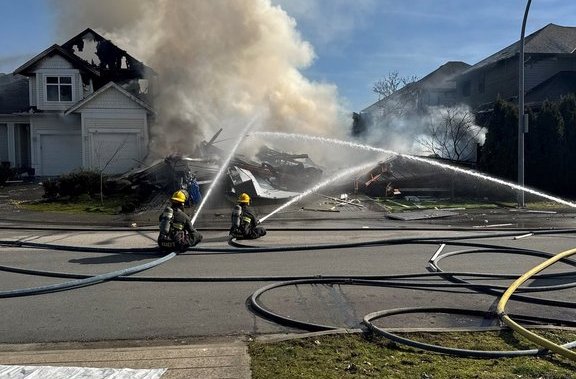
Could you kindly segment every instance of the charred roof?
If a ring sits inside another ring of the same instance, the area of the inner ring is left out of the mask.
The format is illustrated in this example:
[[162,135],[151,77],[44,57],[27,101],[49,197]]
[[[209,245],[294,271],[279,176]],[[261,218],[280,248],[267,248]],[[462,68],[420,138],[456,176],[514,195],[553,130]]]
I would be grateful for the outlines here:
[[153,70],[137,59],[92,29],[88,28],[63,44],[61,47],[78,57],[88,65],[100,71],[102,76],[106,76],[108,80],[127,79],[144,78],[155,74]]

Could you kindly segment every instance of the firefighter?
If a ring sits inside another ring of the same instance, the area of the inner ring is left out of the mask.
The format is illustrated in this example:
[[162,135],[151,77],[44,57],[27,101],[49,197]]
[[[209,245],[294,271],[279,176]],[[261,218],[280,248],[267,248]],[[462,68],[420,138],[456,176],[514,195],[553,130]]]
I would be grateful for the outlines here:
[[230,236],[240,239],[255,239],[266,235],[266,231],[264,227],[260,226],[260,222],[252,209],[249,205],[251,200],[249,195],[245,193],[241,193],[238,199],[238,204],[234,207],[231,218],[232,224],[230,231]]
[[170,205],[166,207],[160,217],[160,233],[158,239],[158,244],[161,250],[172,251],[179,253],[185,252],[189,248],[198,244],[202,239],[202,235],[193,228],[190,217],[184,211],[184,204],[187,200],[186,192],[180,190],[173,193],[170,201]]

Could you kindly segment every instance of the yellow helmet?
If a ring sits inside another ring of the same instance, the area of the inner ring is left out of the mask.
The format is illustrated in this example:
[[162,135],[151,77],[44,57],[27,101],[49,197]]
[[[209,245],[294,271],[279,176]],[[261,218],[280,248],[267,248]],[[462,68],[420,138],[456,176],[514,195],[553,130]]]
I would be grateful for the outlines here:
[[181,203],[185,203],[186,201],[186,194],[182,191],[177,191],[175,192],[174,192],[171,198],[171,201]]
[[241,203],[249,204],[251,199],[249,195],[245,193],[243,193],[239,195],[238,202]]

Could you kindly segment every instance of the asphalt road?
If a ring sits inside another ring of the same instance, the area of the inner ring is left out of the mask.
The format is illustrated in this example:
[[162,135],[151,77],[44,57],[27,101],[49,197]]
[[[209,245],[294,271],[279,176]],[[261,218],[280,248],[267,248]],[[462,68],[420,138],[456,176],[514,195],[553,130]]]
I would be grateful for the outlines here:
[[[0,299],[0,343],[40,343],[44,342],[167,339],[182,339],[204,336],[256,335],[299,331],[261,318],[248,309],[247,300],[255,290],[277,281],[273,277],[344,275],[380,275],[425,273],[428,261],[440,244],[405,244],[397,245],[267,252],[242,252],[227,245],[227,232],[212,230],[204,232],[203,248],[227,249],[231,251],[193,251],[180,255],[157,267],[134,275],[145,278],[215,278],[219,282],[111,281],[62,292]],[[496,297],[461,288],[442,288],[431,284],[424,289],[315,284],[284,287],[265,293],[261,299],[263,304],[276,312],[296,319],[348,328],[358,328],[365,313],[397,307],[436,306],[486,310],[493,309]],[[484,228],[462,231],[443,227],[437,230],[407,230],[406,226],[440,227],[439,223],[420,224],[384,221],[380,218],[320,219],[310,221],[281,219],[266,225],[273,230],[263,239],[244,243],[262,247],[288,247],[298,245],[338,244],[402,238],[442,238],[468,236],[472,241],[500,246],[533,249],[556,253],[576,247],[576,233],[536,236],[519,239],[507,237],[478,238],[503,232]],[[66,251],[23,247],[1,247],[0,265],[38,270],[94,275],[131,267],[155,260],[158,256],[134,253]],[[2,229],[2,240],[21,241],[82,247],[117,248],[155,246],[156,231],[142,229],[106,231],[95,228],[82,231],[31,230],[29,229]],[[544,258],[500,252],[476,252],[445,259],[441,263],[445,270],[521,274],[541,262]],[[443,315],[416,315],[411,317],[399,316],[381,322],[383,326],[412,328],[425,327],[496,325],[495,321],[451,317]],[[0,287],[2,291],[60,283],[69,279],[0,272]],[[575,308],[562,308],[512,301],[509,306],[510,312],[570,320],[576,320]],[[576,301],[576,290],[565,290],[540,293],[533,296]],[[572,219],[555,220],[538,225],[570,226]],[[573,267],[562,263],[546,271],[573,271]],[[558,284],[561,279],[551,281],[538,280],[530,285]],[[448,245],[443,252],[470,248]],[[400,227],[392,230],[372,230],[383,226]],[[489,282],[508,285],[511,279]],[[526,223],[534,222],[533,217],[527,216]],[[497,222],[507,221],[503,214]],[[326,230],[319,227],[342,229]],[[437,283],[448,283],[438,278]]]

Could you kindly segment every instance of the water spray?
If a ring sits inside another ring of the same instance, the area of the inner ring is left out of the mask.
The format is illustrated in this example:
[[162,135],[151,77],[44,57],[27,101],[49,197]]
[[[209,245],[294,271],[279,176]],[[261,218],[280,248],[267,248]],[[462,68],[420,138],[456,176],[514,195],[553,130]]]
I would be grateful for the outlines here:
[[374,162],[372,159],[371,161],[348,169],[341,172],[337,175],[318,184],[306,191],[295,197],[290,200],[259,220],[263,222],[267,219],[273,215],[289,206],[294,203],[328,185],[340,179],[350,175],[356,172],[368,169],[374,166]]
[[242,131],[239,136],[236,142],[230,151],[228,156],[221,166],[219,170],[213,180],[204,197],[198,207],[194,215],[191,220],[193,226],[203,207],[206,203],[216,185],[226,169],[227,169],[230,162],[236,151],[248,132],[252,129],[260,115],[258,114],[251,119]]
[[257,132],[254,134],[268,137],[288,139],[304,139],[323,143],[336,144],[355,148],[398,156],[411,160],[428,164],[437,167],[450,170],[491,182],[509,187],[509,188],[526,192],[576,209],[576,203],[571,202],[560,198],[503,180],[486,175],[478,172],[457,167],[445,164],[429,159],[406,154],[400,153],[394,151],[357,143],[335,139],[298,134],[275,132]]

